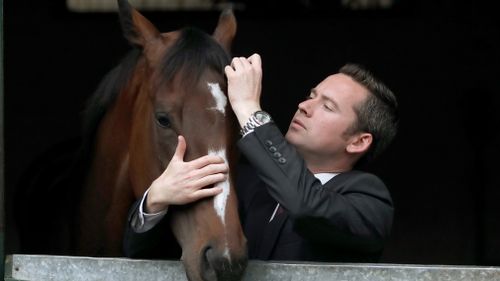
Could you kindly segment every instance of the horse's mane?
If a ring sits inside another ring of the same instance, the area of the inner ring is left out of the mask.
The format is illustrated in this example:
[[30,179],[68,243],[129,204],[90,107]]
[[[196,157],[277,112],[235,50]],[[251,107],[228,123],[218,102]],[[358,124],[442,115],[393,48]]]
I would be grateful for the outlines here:
[[95,136],[95,133],[100,122],[107,110],[116,99],[122,89],[128,82],[141,55],[141,51],[137,49],[131,50],[121,62],[121,63],[108,72],[104,78],[101,81],[97,89],[88,101],[84,113],[83,126],[83,130],[82,134],[84,143],[91,144]]

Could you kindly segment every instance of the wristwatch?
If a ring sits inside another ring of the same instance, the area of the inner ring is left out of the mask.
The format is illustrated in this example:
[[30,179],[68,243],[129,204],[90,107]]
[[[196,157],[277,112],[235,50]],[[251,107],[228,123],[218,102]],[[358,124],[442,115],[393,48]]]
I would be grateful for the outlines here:
[[271,116],[266,112],[261,110],[254,112],[244,126],[241,128],[240,133],[243,136],[253,131],[255,128],[265,124],[271,122],[272,120]]

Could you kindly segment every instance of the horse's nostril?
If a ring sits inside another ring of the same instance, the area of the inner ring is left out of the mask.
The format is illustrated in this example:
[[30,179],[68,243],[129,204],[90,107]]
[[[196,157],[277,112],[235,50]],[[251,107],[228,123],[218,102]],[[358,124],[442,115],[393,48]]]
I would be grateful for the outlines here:
[[247,262],[246,258],[234,260],[231,260],[231,257],[224,253],[220,253],[211,247],[206,247],[203,253],[202,262],[202,273],[204,280],[234,281],[241,280],[242,275],[246,266]]

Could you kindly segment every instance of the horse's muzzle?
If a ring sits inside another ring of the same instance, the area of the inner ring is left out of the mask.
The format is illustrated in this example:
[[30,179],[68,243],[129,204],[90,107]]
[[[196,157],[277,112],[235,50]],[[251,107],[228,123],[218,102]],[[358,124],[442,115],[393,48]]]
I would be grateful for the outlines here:
[[221,281],[236,281],[241,280],[243,274],[247,264],[247,259],[246,255],[241,256],[239,257],[231,256],[227,253],[224,253],[216,250],[215,248],[209,246],[205,248],[204,253],[201,257],[201,274],[204,280],[210,281],[214,280]]

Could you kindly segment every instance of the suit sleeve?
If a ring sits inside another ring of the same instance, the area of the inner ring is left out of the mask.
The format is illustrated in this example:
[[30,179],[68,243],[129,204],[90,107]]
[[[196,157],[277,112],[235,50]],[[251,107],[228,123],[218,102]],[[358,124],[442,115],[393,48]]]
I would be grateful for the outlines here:
[[174,258],[178,258],[180,255],[180,248],[169,228],[168,219],[169,214],[167,213],[155,226],[148,230],[140,233],[135,231],[132,225],[133,220],[137,217],[141,200],[140,198],[131,206],[125,228],[123,244],[123,250],[126,257],[133,258],[155,259]]
[[251,164],[256,169],[259,176],[267,185],[269,194],[283,206],[297,223],[298,229],[304,236],[308,236],[312,239],[329,239],[334,235],[340,237],[347,243],[364,244],[359,241],[368,241],[366,247],[371,247],[375,250],[379,250],[381,243],[389,234],[392,222],[393,211],[392,202],[387,189],[380,179],[371,174],[353,171],[338,175],[324,186],[314,176],[307,168],[305,162],[292,145],[287,142],[283,135],[272,122],[255,129],[254,133],[247,136],[239,141],[238,146]]

